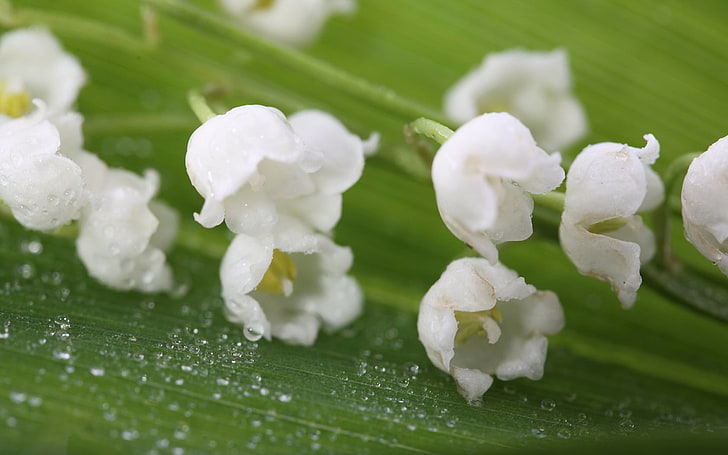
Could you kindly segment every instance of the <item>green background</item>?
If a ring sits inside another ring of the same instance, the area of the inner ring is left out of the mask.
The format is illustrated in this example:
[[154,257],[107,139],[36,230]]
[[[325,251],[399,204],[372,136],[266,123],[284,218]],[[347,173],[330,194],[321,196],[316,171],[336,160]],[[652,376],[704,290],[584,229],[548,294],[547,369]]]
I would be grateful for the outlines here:
[[[606,284],[579,275],[561,251],[548,224],[531,240],[503,248],[502,260],[539,288],[557,291],[566,312],[567,328],[552,338],[543,380],[496,381],[479,407],[466,404],[450,377],[431,366],[417,338],[415,323],[419,300],[448,264],[465,250],[439,220],[431,187],[417,170],[418,159],[402,140],[401,127],[418,115],[440,110],[443,92],[488,53],[516,47],[537,50],[568,49],[576,91],[589,116],[590,136],[563,153],[568,162],[585,144],[603,141],[625,142],[641,148],[644,134],[653,133],[662,143],[658,172],[681,154],[702,150],[727,133],[728,87],[728,3],[717,1],[510,1],[360,0],[357,15],[331,19],[316,43],[298,53],[276,53],[202,22],[180,21],[160,12],[157,45],[145,41],[139,1],[25,0],[0,3],[0,26],[13,27],[42,24],[52,29],[70,52],[78,56],[90,76],[77,105],[85,119],[86,147],[111,164],[139,171],[152,166],[162,174],[161,198],[176,207],[184,220],[180,240],[170,256],[179,285],[173,296],[115,292],[90,279],[76,257],[73,240],[26,231],[9,219],[0,219],[0,441],[7,452],[212,453],[255,451],[262,453],[448,453],[576,450],[583,447],[632,450],[724,447],[728,436],[728,331],[725,326],[642,287],[635,308],[624,312]],[[330,110],[357,134],[382,133],[382,149],[368,164],[360,183],[344,195],[344,216],[336,231],[336,243],[351,246],[355,255],[354,273],[367,295],[365,313],[352,326],[334,335],[322,334],[313,348],[288,346],[277,341],[250,343],[222,315],[217,265],[229,239],[224,229],[205,230],[191,220],[203,202],[190,185],[183,166],[186,141],[198,123],[186,104],[186,92],[213,83],[224,91],[219,105],[270,103],[289,113],[305,107]],[[675,246],[682,259],[725,283],[725,279],[685,243],[675,222]],[[309,70],[320,63],[343,71],[345,81],[337,85]],[[373,89],[365,96],[353,86],[361,79],[390,91]],[[189,2],[220,17],[214,2]]]

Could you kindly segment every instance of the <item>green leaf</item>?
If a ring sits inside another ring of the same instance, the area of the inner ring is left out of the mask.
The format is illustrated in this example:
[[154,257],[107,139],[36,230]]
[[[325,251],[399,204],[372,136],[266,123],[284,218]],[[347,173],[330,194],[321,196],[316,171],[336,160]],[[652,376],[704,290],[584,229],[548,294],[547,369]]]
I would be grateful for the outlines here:
[[[317,43],[303,52],[241,46],[245,39],[206,29],[218,15],[214,2],[195,2],[213,15],[207,26],[159,13],[159,46],[144,40],[139,1],[23,0],[0,19],[0,25],[48,25],[81,60],[91,77],[78,102],[85,117],[86,146],[111,164],[133,169],[158,168],[162,176],[161,197],[176,207],[185,219],[180,240],[170,258],[180,285],[173,296],[115,292],[90,279],[76,257],[72,239],[29,232],[7,218],[0,221],[0,414],[0,441],[7,450],[57,452],[225,453],[257,450],[262,453],[396,453],[509,452],[602,446],[642,450],[632,439],[658,440],[657,447],[673,448],[670,441],[696,435],[706,447],[724,447],[728,420],[728,331],[724,324],[692,312],[644,286],[634,309],[624,312],[606,284],[579,276],[557,245],[547,222],[537,238],[503,249],[503,260],[539,288],[556,290],[566,310],[567,327],[552,340],[543,380],[496,381],[480,406],[468,405],[457,392],[452,379],[432,366],[417,339],[415,324],[418,300],[463,247],[441,224],[430,185],[400,167],[418,160],[403,142],[402,126],[425,112],[408,117],[408,109],[438,110],[444,90],[489,52],[517,46],[540,49],[562,46],[569,50],[577,92],[589,114],[592,132],[583,144],[606,140],[641,145],[641,134],[654,133],[662,143],[661,169],[682,153],[701,150],[726,133],[723,112],[728,96],[723,75],[728,69],[728,37],[723,32],[728,6],[722,2],[643,1],[459,2],[362,0],[356,16],[333,18]],[[353,272],[367,294],[365,314],[350,327],[336,334],[322,334],[313,348],[288,346],[277,341],[251,343],[223,317],[217,268],[229,238],[221,229],[206,231],[190,220],[202,201],[189,184],[183,165],[186,140],[198,124],[186,104],[186,93],[210,83],[223,90],[220,102],[228,106],[255,102],[275,104],[290,112],[301,107],[329,109],[362,136],[376,130],[383,134],[383,150],[368,162],[362,181],[345,195],[344,218],[336,230],[337,243],[351,246],[356,256]],[[304,71],[324,65],[344,80],[316,80]],[[692,264],[705,262],[682,241],[674,250]],[[359,89],[347,83],[347,76],[363,82]],[[700,270],[716,273],[705,263]]]

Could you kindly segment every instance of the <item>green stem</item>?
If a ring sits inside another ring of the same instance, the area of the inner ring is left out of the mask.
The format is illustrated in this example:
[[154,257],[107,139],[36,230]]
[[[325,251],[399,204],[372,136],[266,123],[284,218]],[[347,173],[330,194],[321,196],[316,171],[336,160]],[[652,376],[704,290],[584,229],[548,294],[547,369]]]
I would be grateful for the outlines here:
[[269,61],[297,74],[323,82],[334,89],[404,118],[412,118],[424,115],[447,123],[440,113],[425,105],[398,95],[388,88],[372,84],[368,80],[352,75],[324,62],[296,50],[282,47],[244,31],[221,16],[213,14],[192,4],[178,0],[145,0],[146,4],[154,8],[159,12],[197,29],[219,38],[233,46],[240,46],[260,58]]
[[693,153],[684,155],[673,161],[665,172],[663,181],[665,185],[665,196],[663,202],[653,211],[654,226],[657,248],[656,254],[654,259],[655,263],[669,270],[675,270],[679,267],[677,259],[672,252],[671,245],[671,231],[672,207],[670,196],[675,188],[681,184],[688,167],[693,160],[700,153]]
[[217,115],[209,106],[205,98],[199,90],[193,90],[188,93],[188,101],[189,105],[201,123],[203,123]]
[[642,266],[641,270],[646,285],[677,302],[681,303],[693,310],[703,313],[728,322],[728,290],[724,283],[715,282],[703,276],[699,273],[687,267],[682,267],[678,270],[669,269],[665,267],[661,267],[659,263],[649,263]]
[[421,117],[408,124],[408,132],[424,136],[433,140],[441,145],[451,137],[453,133],[453,130],[439,122],[427,118]]

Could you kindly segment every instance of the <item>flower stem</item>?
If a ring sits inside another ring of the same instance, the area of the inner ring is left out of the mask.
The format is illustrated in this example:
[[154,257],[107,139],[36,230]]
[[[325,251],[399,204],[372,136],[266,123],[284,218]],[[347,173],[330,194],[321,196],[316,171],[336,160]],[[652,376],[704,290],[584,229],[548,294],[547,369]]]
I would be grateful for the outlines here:
[[203,123],[217,115],[209,106],[203,94],[197,90],[192,90],[188,92],[187,98],[190,107],[201,123]]
[[642,266],[641,271],[647,285],[675,301],[683,304],[693,310],[704,313],[724,321],[728,321],[728,291],[724,283],[715,282],[686,266],[677,271],[662,267],[657,263],[649,263]]
[[665,184],[665,197],[662,203],[654,211],[653,215],[657,249],[654,262],[668,270],[675,271],[679,266],[679,262],[672,252],[670,237],[672,212],[671,195],[676,187],[681,183],[690,164],[700,153],[690,153],[682,156],[673,161],[665,172],[663,180]]
[[453,130],[439,122],[427,118],[421,117],[408,124],[409,132],[421,135],[433,140],[441,145],[453,135]]
[[145,0],[146,4],[154,8],[161,13],[199,30],[207,32],[211,36],[216,36],[231,45],[240,46],[259,58],[267,60],[288,70],[320,81],[335,89],[403,118],[412,118],[424,115],[446,122],[440,113],[425,105],[398,95],[388,88],[373,84],[365,79],[352,75],[333,66],[296,50],[282,47],[244,31],[221,16],[209,12],[192,4],[178,0]]

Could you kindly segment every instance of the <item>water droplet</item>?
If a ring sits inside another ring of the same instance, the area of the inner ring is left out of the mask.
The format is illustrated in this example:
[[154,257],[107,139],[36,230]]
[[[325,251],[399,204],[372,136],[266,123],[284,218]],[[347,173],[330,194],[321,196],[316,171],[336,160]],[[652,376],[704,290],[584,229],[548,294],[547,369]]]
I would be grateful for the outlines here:
[[557,403],[552,399],[545,399],[543,400],[542,400],[540,405],[542,409],[550,412],[551,411],[557,406]]
[[571,432],[568,428],[562,427],[557,430],[557,436],[560,438],[565,439],[569,439],[571,436]]
[[33,277],[35,274],[35,268],[30,264],[23,264],[18,267],[18,271],[21,277],[25,279],[29,279]]
[[510,385],[504,385],[503,390],[506,393],[510,395],[514,395],[516,392],[516,388]]
[[43,250],[43,246],[41,242],[36,240],[30,241],[23,241],[21,244],[21,250],[33,254],[40,254]]
[[546,437],[545,430],[544,428],[532,428],[531,431],[532,435],[536,437],[537,438],[541,439]]
[[105,374],[105,369],[101,367],[94,367],[90,369],[90,373],[94,376],[98,377],[106,375]]
[[262,337],[263,333],[263,328],[256,325],[257,326],[247,326],[244,331],[244,336],[250,341],[258,341]]
[[25,393],[15,392],[11,392],[10,395],[10,399],[15,403],[21,403],[25,401],[27,397]]
[[284,402],[290,402],[292,398],[291,395],[285,394],[283,394],[278,397],[279,401]]
[[229,380],[224,378],[217,378],[216,383],[221,386],[225,386],[229,385]]
[[70,359],[71,357],[71,353],[64,350],[57,349],[53,351],[53,357],[57,359],[66,360]]
[[620,420],[619,426],[621,430],[630,432],[635,430],[635,424],[629,419],[625,419],[621,421]]
[[65,315],[61,314],[56,317],[55,322],[62,330],[68,330],[71,326],[69,318]]

